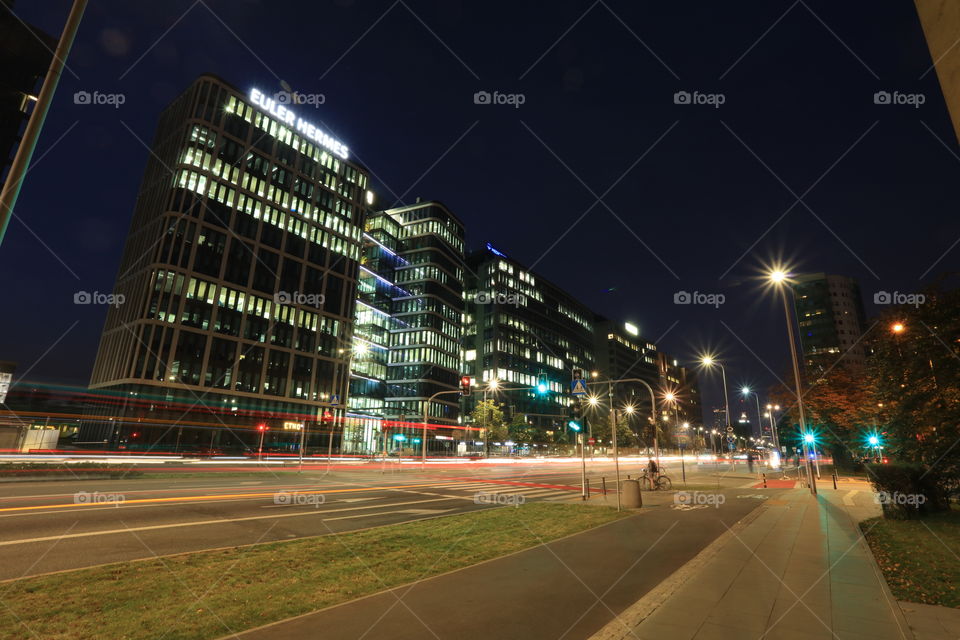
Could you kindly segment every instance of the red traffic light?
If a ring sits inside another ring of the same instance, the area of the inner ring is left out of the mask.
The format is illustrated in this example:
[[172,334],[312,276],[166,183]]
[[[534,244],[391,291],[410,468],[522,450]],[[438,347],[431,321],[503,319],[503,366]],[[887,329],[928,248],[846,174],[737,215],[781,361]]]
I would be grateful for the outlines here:
[[257,426],[258,431],[264,431],[268,429],[267,425],[261,424]]
[[471,376],[462,376],[460,382],[460,388],[462,396],[469,396],[471,392]]

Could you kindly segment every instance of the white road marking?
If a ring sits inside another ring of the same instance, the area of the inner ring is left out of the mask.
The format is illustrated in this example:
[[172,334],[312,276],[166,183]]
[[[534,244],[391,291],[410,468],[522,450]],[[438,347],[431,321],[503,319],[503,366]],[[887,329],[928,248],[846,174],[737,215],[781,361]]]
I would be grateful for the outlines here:
[[859,493],[859,490],[852,490],[843,496],[843,502],[845,506],[855,507],[856,505],[854,500],[854,496]]
[[287,514],[277,514],[201,521],[197,521],[107,530],[41,537],[8,541],[0,541],[0,546],[8,546],[20,544],[105,535],[193,526],[213,525],[234,522],[293,517],[322,515],[328,513],[372,509],[376,509],[449,500],[451,498],[435,498],[431,499],[412,501],[387,505],[374,505],[362,507],[352,507],[340,509],[324,510],[319,509]]
[[324,518],[325,522],[329,521],[351,519],[398,514],[429,515],[447,512],[453,509],[408,509],[402,510],[381,512],[366,514],[359,514],[348,516],[343,516],[332,518]]

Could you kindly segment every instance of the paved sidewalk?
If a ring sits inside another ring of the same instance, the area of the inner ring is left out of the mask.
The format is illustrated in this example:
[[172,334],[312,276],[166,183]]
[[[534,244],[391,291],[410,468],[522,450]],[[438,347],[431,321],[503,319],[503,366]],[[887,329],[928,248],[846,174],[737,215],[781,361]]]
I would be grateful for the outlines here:
[[[862,517],[879,513],[868,492],[862,492],[853,508],[848,493],[830,488],[813,497],[804,489],[794,489],[766,501],[763,512],[740,531],[732,531],[698,557],[699,565],[684,581],[669,594],[655,590],[620,616],[633,627],[630,633],[612,624],[593,637],[609,639],[629,637],[644,640],[759,640],[869,640],[915,640],[899,606],[888,589],[857,524]],[[663,602],[651,612],[651,599]]]
[[[672,494],[644,494],[645,504],[662,503],[642,509],[634,516],[520,552],[229,637],[241,640],[379,640],[437,640],[544,639],[585,640],[673,573],[747,515],[755,512],[760,502],[755,496],[737,497],[740,491],[730,490],[722,509],[674,510]],[[615,495],[606,496],[615,505]]]

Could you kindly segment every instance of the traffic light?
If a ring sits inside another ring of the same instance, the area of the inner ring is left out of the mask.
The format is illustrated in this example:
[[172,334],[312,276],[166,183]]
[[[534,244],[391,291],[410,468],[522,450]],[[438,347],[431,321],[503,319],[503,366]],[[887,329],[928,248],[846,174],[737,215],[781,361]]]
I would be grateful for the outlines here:
[[460,387],[461,395],[465,397],[471,395],[471,376],[462,376],[460,382]]
[[572,430],[579,432],[581,430],[582,410],[582,406],[579,398],[575,398],[569,408],[570,419],[568,422],[568,427]]
[[539,374],[536,388],[538,393],[543,394],[547,393],[549,389],[549,386],[547,378],[545,374]]

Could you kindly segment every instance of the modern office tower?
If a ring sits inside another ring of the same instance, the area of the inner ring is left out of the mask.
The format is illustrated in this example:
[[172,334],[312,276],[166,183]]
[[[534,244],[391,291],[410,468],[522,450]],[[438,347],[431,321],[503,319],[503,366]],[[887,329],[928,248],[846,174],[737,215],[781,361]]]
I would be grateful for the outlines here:
[[127,447],[203,446],[249,450],[263,435],[265,448],[296,450],[302,436],[311,444],[326,446],[338,429],[347,392],[362,233],[368,197],[366,171],[351,160],[347,146],[307,120],[307,114],[279,103],[255,88],[245,94],[215,76],[203,75],[163,111],[147,165],[113,294],[117,303],[108,313],[89,386],[116,396],[111,411],[123,413],[125,424],[116,430],[104,425],[85,440],[103,439]]
[[[620,323],[597,316],[595,323],[595,348],[597,367],[602,376],[617,380],[638,378],[646,382],[655,393],[657,405],[657,417],[661,431],[665,431],[669,441],[673,439],[684,424],[690,425],[681,435],[689,435],[691,429],[702,424],[700,398],[695,372],[680,365],[678,361],[659,351],[655,343],[640,336],[638,327],[628,322]],[[616,397],[618,402],[628,403],[634,407],[636,425],[647,425],[651,414],[650,392],[642,383],[624,382],[616,385]]]
[[29,24],[24,23],[14,14],[14,0],[0,0],[0,67],[3,71],[0,81],[0,152],[3,156],[0,166],[0,182],[5,177],[20,141],[23,129],[29,117],[43,78],[48,70],[57,41],[54,37]]
[[797,276],[792,285],[801,343],[803,360],[810,375],[821,373],[838,363],[852,369],[862,368],[865,363],[865,351],[860,339],[865,329],[865,315],[859,287],[856,281],[849,277],[816,273]]
[[[554,440],[564,435],[572,369],[576,367],[591,371],[593,364],[593,313],[563,290],[524,267],[487,243],[486,248],[467,256],[466,292],[467,310],[464,327],[464,371],[476,380],[476,388],[465,409],[472,407],[493,378],[505,388],[526,387],[524,391],[497,391],[496,398],[515,414],[526,414],[529,423],[543,429]],[[535,390],[542,379],[547,389],[543,394]]]
[[371,214],[366,223],[364,253],[361,263],[349,417],[362,419],[364,436],[353,438],[367,447],[381,435],[408,445],[419,445],[425,405],[430,401],[427,417],[429,426],[428,450],[445,452],[453,447],[453,431],[461,431],[459,410],[460,342],[462,333],[464,233],[462,222],[440,202],[421,202]]
[[697,373],[695,369],[691,369],[680,365],[678,360],[659,351],[658,356],[658,367],[662,389],[673,394],[677,402],[674,418],[679,420],[680,425],[687,423],[692,426],[701,424],[703,420],[701,400]]

